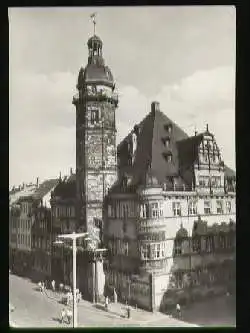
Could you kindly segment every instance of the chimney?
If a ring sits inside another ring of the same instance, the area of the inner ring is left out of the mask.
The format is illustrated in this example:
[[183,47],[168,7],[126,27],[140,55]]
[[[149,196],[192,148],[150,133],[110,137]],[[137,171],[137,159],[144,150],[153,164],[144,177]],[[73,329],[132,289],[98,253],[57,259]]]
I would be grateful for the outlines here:
[[156,101],[153,101],[151,104],[151,112],[153,113],[157,111],[160,111],[160,103]]
[[73,173],[73,170],[71,166],[70,171],[70,175],[74,174]]
[[208,125],[207,123],[206,126],[206,132],[209,132]]
[[36,183],[37,188],[39,185],[39,178],[37,176]]
[[23,181],[22,188],[23,190],[25,186],[24,182]]

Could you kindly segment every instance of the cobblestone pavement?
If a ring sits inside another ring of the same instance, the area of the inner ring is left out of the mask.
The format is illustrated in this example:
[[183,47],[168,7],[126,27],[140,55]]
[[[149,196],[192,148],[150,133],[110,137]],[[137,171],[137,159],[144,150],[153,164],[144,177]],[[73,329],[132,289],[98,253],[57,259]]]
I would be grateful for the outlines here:
[[[50,290],[47,290],[43,293],[37,290],[37,286],[28,280],[14,275],[10,275],[9,282],[9,298],[11,303],[15,308],[14,312],[10,313],[10,322],[14,322],[14,326],[21,327],[69,327],[68,323],[62,324],[59,321],[60,312],[64,306],[59,303],[61,296],[59,293],[54,293]],[[164,326],[166,327],[171,326],[198,326],[192,324],[186,323],[175,319],[160,313],[152,313],[141,310],[132,309],[131,319],[124,318],[125,313],[125,309],[124,305],[119,304],[111,304],[108,312],[104,311],[101,306],[95,306],[91,303],[83,300],[78,304],[78,323],[79,327],[113,327]]]

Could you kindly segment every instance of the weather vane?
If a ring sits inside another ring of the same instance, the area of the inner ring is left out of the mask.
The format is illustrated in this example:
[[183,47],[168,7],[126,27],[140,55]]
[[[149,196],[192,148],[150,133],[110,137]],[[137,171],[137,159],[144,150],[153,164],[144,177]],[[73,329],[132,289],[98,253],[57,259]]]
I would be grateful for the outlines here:
[[94,25],[94,34],[95,36],[95,31],[96,21],[96,17],[97,13],[96,12],[90,15],[90,16]]

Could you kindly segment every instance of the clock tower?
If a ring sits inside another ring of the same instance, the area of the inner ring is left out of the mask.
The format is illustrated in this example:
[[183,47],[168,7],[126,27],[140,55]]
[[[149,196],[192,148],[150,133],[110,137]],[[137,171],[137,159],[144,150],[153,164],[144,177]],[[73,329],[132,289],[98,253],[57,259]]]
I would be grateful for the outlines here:
[[85,68],[80,68],[77,84],[77,93],[73,98],[73,103],[76,109],[76,175],[77,197],[77,207],[76,211],[78,226],[85,231],[92,232],[98,226],[102,228],[103,214],[103,200],[109,189],[117,179],[116,136],[116,127],[115,114],[118,104],[118,98],[115,92],[115,83],[111,71],[105,64],[102,52],[103,43],[99,37],[94,34],[87,42],[88,50],[88,63]]

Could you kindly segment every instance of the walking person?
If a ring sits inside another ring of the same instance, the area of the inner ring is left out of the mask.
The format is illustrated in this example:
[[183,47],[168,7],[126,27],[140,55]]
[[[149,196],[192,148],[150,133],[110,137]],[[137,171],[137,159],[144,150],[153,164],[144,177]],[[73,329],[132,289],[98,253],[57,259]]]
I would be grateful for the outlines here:
[[117,294],[115,288],[114,289],[113,295],[114,297],[114,303],[117,303]]
[[54,291],[55,293],[55,280],[52,280],[51,285],[53,293]]
[[106,311],[108,311],[109,299],[107,295],[105,298],[105,307]]
[[131,315],[131,308],[129,304],[127,302],[127,318],[130,319]]
[[72,320],[72,315],[73,317],[72,311],[69,309],[67,309],[66,314],[68,322],[68,324],[71,324]]
[[66,312],[64,308],[63,308],[61,312],[60,319],[61,317],[60,322],[63,323],[66,315]]
[[180,318],[181,318],[181,308],[179,304],[177,302],[176,309],[177,317]]
[[64,287],[63,283],[60,283],[59,286],[59,290],[62,294]]

